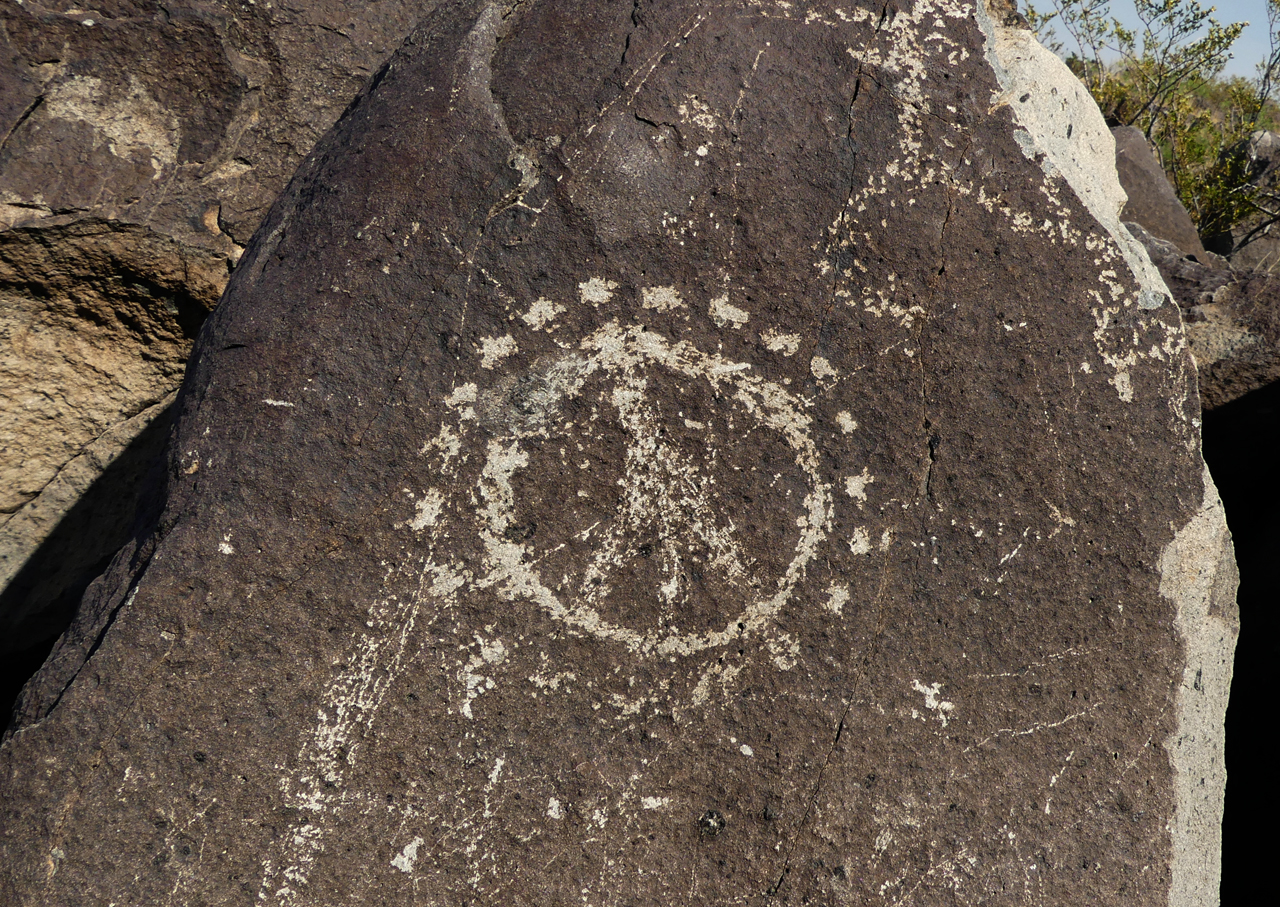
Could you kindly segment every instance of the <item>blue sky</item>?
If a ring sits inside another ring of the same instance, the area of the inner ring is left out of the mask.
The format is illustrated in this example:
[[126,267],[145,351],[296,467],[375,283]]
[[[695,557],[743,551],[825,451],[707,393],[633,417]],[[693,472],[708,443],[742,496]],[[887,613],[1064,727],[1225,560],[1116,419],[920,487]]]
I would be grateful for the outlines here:
[[1249,76],[1254,75],[1256,64],[1264,60],[1269,52],[1265,0],[1223,0],[1216,5],[1215,17],[1224,24],[1239,21],[1250,21],[1250,25],[1233,46],[1234,59],[1229,63],[1226,71],[1230,74]]
[[[1266,0],[1221,0],[1217,3],[1201,1],[1203,6],[1216,6],[1214,17],[1223,24],[1241,21],[1247,21],[1251,23],[1232,47],[1233,59],[1228,63],[1225,73],[1253,77],[1257,64],[1265,59],[1269,51],[1266,11]],[[1111,14],[1130,27],[1139,25],[1131,0],[1111,0]],[[1052,9],[1052,0],[1032,0],[1032,5],[1042,12]],[[1060,37],[1064,37],[1064,30],[1059,27],[1057,31]],[[1019,3],[1020,8],[1025,7],[1025,0]]]

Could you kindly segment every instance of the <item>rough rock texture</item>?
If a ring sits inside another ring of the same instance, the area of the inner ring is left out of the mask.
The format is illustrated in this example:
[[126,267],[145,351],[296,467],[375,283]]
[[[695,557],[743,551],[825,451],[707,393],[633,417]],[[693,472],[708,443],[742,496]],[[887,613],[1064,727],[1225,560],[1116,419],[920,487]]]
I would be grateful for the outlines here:
[[[216,301],[226,272],[218,262],[144,228],[99,221],[86,221],[37,231],[25,228],[0,232],[0,396],[6,403],[0,410],[0,657],[60,633],[88,581],[98,574],[128,536],[138,498],[139,481],[164,446],[161,431],[138,437],[160,411],[155,408],[179,384],[196,330]],[[116,469],[72,519],[72,510],[104,474],[116,455],[137,441],[145,447]]]
[[234,260],[299,162],[434,0],[369,0],[359,5],[333,0],[244,3],[233,0],[101,0],[89,11],[55,9],[33,2],[0,6],[0,118],[0,227],[41,225],[56,217],[95,217],[144,225],[188,244]]
[[1203,410],[1212,410],[1280,379],[1280,277],[1264,270],[1236,266],[1212,267],[1184,254],[1171,243],[1152,236],[1138,224],[1125,225],[1141,241],[1184,313],[1188,341],[1199,370],[1199,387]]
[[17,904],[893,904],[1206,904],[1216,890],[1222,728],[1235,622],[1230,541],[1199,453],[1196,381],[1178,318],[1153,266],[1121,225],[1110,135],[1082,88],[1029,34],[963,4],[470,2],[439,7],[303,168],[258,234],[202,334],[181,398],[162,517],[91,589],[73,626],[25,694],[18,725],[0,747],[0,899]]
[[[42,639],[17,628],[33,614],[42,633],[66,621],[45,595],[7,585],[16,572],[62,574],[65,581],[97,571],[127,538],[141,466],[120,466],[95,493],[108,507],[86,502],[77,517],[83,530],[59,551],[47,534],[79,499],[70,489],[88,490],[98,478],[85,470],[110,464],[103,454],[131,440],[121,435],[149,423],[141,414],[178,387],[195,332],[225,286],[230,266],[295,167],[391,50],[397,46],[432,0],[380,0],[356,5],[332,0],[272,3],[130,0],[104,0],[87,11],[30,3],[0,3],[0,396],[7,404],[0,414],[0,656]],[[114,440],[91,448],[106,433]]]
[[1205,249],[1193,223],[1142,132],[1131,126],[1118,126],[1111,129],[1116,145],[1116,169],[1127,198],[1122,214],[1124,220],[1138,223],[1155,236],[1173,243],[1185,254],[1205,258]]

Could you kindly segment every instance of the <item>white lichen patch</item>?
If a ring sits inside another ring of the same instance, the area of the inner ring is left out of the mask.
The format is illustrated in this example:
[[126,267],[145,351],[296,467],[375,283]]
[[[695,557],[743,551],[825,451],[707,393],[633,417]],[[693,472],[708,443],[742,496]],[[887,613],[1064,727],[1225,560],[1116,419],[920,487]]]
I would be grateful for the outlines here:
[[842,613],[845,604],[849,603],[850,597],[850,593],[847,585],[832,582],[828,587],[826,591],[828,599],[824,606],[830,612],[838,615]]
[[451,407],[460,408],[467,404],[474,404],[477,398],[477,386],[473,383],[468,383],[457,386],[453,389],[448,397],[445,398],[445,404]]
[[848,411],[841,411],[837,413],[836,420],[838,426],[844,434],[849,434],[858,428],[858,423],[852,417]]
[[815,356],[810,360],[810,373],[820,382],[827,382],[834,378],[838,377],[838,372],[825,357]]
[[659,797],[647,796],[641,798],[641,807],[645,810],[656,810],[666,808],[670,803],[670,797]]
[[578,285],[580,299],[583,303],[598,306],[611,300],[614,292],[619,286],[616,282],[598,277],[593,277]]
[[425,442],[419,452],[423,456],[438,454],[442,460],[442,465],[446,466],[459,455],[461,448],[461,436],[449,424],[444,424],[436,437]]
[[230,555],[235,554],[235,548],[231,543],[232,533],[228,532],[224,534],[223,538],[218,547],[219,552],[225,555]]
[[493,678],[480,672],[487,668],[501,664],[506,659],[507,651],[502,642],[497,639],[487,641],[477,634],[475,640],[479,647],[479,651],[471,656],[459,673],[464,689],[464,699],[459,709],[464,718],[473,719],[472,703],[475,699],[494,688],[495,684]]
[[934,683],[927,686],[917,680],[913,680],[912,688],[923,695],[925,707],[936,714],[943,727],[947,726],[951,712],[955,709],[952,702],[940,699],[939,695],[942,687],[942,683]]
[[554,322],[557,317],[564,312],[566,308],[540,296],[530,307],[528,311],[521,315],[521,319],[533,330],[539,330]]
[[462,419],[471,420],[475,418],[474,404],[477,399],[477,386],[473,383],[467,383],[458,386],[452,390],[449,396],[445,398],[444,403],[448,406],[458,411]]
[[560,800],[554,797],[548,799],[548,805],[546,811],[546,816],[551,819],[559,821],[564,818],[564,811]]
[[670,286],[644,288],[641,294],[643,307],[661,312],[669,312],[685,308],[686,304],[676,289]]
[[916,318],[925,315],[925,309],[918,305],[902,305],[892,297],[892,285],[896,275],[890,275],[890,290],[876,290],[873,296],[864,297],[862,301],[863,310],[874,315],[878,318],[888,316],[896,319],[902,328],[909,329],[914,326]]
[[434,525],[439,517],[443,503],[443,496],[437,489],[429,489],[421,499],[415,502],[416,514],[409,524],[414,531],[420,532]]
[[728,327],[739,328],[746,324],[750,318],[749,313],[730,304],[728,294],[723,294],[712,299],[709,308],[709,313],[715,323],[722,328]]
[[849,547],[852,553],[856,555],[869,554],[872,550],[872,543],[868,532],[863,527],[858,527],[854,529],[852,537],[849,542]]
[[796,665],[799,655],[800,648],[797,640],[789,634],[783,633],[767,638],[767,647],[773,656],[772,661],[776,668],[783,671],[791,670]]
[[861,507],[867,500],[866,488],[876,480],[865,467],[858,476],[850,476],[845,479],[845,488],[847,495],[851,498]]
[[696,95],[690,95],[684,102],[677,106],[676,110],[682,121],[687,124],[693,124],[709,132],[717,128],[718,124],[717,118],[709,106]]
[[481,339],[481,368],[491,369],[505,358],[517,352],[518,348],[515,340],[510,334],[499,337]]
[[418,850],[424,842],[423,837],[416,837],[406,844],[402,851],[390,862],[392,866],[407,874],[411,873],[418,858]]
[[797,353],[801,343],[801,337],[797,334],[783,333],[775,329],[771,328],[761,333],[761,339],[769,350],[789,357]]
[[690,697],[690,703],[695,708],[701,707],[709,700],[713,685],[723,691],[741,672],[743,665],[725,665],[713,663],[702,674]]

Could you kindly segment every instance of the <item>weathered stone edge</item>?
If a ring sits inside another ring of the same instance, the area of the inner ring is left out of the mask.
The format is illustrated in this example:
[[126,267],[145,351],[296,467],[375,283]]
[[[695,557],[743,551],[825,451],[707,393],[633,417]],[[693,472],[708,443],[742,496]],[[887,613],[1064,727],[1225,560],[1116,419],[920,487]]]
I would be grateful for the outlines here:
[[1172,829],[1173,864],[1169,903],[1175,907],[1218,904],[1221,873],[1222,823],[1226,780],[1224,724],[1232,676],[1234,649],[1239,630],[1239,614],[1235,596],[1239,579],[1221,500],[1206,466],[1204,473],[1204,497],[1199,511],[1164,550],[1160,562],[1160,594],[1176,604],[1175,627],[1183,641],[1185,662],[1175,696],[1176,731],[1163,742],[1174,766],[1176,806]]
[[[1201,507],[1162,552],[1160,594],[1175,604],[1175,627],[1183,642],[1184,668],[1174,696],[1176,730],[1163,743],[1173,765],[1176,806],[1171,828],[1172,850],[1171,880],[1167,903],[1172,907],[1218,905],[1221,870],[1222,822],[1225,788],[1224,727],[1239,620],[1235,597],[1238,579],[1232,544],[1218,492],[1206,466]],[[1141,290],[1139,305],[1144,309],[1176,304],[1150,257],[1118,219],[1126,200],[1115,165],[1114,139],[1087,90],[1056,55],[1039,44],[1028,29],[997,24],[983,3],[977,3],[976,18],[986,38],[986,54],[1003,92],[992,100],[993,107],[1008,106],[1022,131],[1017,136],[1024,153],[1051,175],[1061,176],[1116,242]]]

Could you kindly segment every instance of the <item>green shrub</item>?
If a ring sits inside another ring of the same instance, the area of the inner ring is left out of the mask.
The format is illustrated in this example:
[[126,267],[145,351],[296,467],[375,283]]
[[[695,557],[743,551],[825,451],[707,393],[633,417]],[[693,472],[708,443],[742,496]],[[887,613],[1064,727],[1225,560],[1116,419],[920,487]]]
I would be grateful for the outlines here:
[[[1280,211],[1272,214],[1269,193],[1251,183],[1255,175],[1248,151],[1250,134],[1260,129],[1274,129],[1280,121],[1280,110],[1273,99],[1275,77],[1280,74],[1280,53],[1276,46],[1280,0],[1267,0],[1271,51],[1253,79],[1221,76],[1232,46],[1247,23],[1222,24],[1196,0],[1134,0],[1140,27],[1130,30],[1111,15],[1109,0],[1052,0],[1053,11],[1028,10],[1027,19],[1044,44],[1062,55],[1088,88],[1111,125],[1131,125],[1141,130],[1153,145],[1170,180],[1195,223],[1207,248],[1227,255],[1261,232],[1256,230],[1234,244],[1231,230],[1244,222],[1280,220]],[[1063,28],[1068,46],[1055,30]]]

